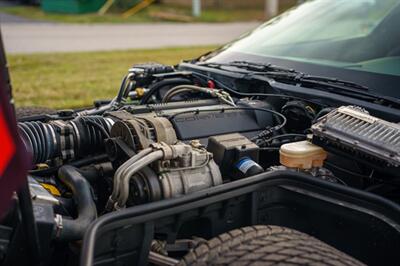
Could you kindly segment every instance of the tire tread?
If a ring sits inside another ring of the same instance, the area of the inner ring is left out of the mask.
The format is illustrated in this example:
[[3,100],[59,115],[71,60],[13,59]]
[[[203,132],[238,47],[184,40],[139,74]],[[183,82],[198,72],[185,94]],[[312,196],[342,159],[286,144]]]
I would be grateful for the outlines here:
[[298,265],[315,265],[356,266],[364,264],[336,249],[308,235],[285,227],[257,225],[236,229],[218,236],[199,246],[190,252],[182,259],[178,265],[186,266],[193,265]]

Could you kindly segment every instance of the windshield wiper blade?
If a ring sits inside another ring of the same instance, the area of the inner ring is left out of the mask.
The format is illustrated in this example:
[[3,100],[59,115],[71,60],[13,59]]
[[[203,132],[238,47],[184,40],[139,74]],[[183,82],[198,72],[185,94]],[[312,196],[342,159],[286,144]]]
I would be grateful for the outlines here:
[[349,81],[328,77],[311,75],[300,72],[290,68],[287,68],[267,63],[257,63],[245,61],[231,61],[233,62],[225,63],[203,62],[197,63],[198,65],[226,70],[226,67],[233,67],[237,69],[242,69],[246,72],[242,73],[252,76],[264,76],[280,82],[289,82],[305,86],[311,86],[316,89],[320,89],[337,94],[342,94],[348,96],[361,98],[365,100],[379,101],[388,104],[394,104],[398,106],[400,105],[400,100],[393,97],[376,94],[370,91],[368,87]]
[[286,73],[290,74],[286,77],[296,80],[303,81],[319,81],[332,84],[341,85],[347,87],[361,90],[365,91],[369,91],[368,87],[349,81],[336,78],[320,76],[311,75],[300,72],[293,69],[278,66],[271,64],[267,64],[255,63],[244,61],[234,61],[226,65],[245,68],[248,70],[257,70],[266,74],[271,74],[275,72],[282,73],[283,77]]
[[395,104],[396,106],[400,106],[400,99],[388,96],[381,95],[371,92],[369,88],[365,86],[355,83],[338,79],[333,78],[316,76],[299,73],[295,75],[287,73],[280,73],[266,72],[262,74],[268,77],[281,82],[285,82],[285,81],[301,85],[299,86],[310,87],[310,86],[314,89],[324,90],[330,92],[347,96],[360,98],[365,100],[369,100],[373,102],[379,102],[379,104]]
[[286,79],[290,79],[294,81],[318,81],[342,86],[361,90],[365,91],[369,91],[368,87],[352,82],[335,78],[320,76],[309,75],[293,69],[274,65],[269,63],[264,64],[245,61],[233,61],[229,63],[217,63],[207,62],[199,63],[199,65],[219,68],[224,67],[233,67],[237,68],[244,69],[253,73],[261,74],[269,76],[278,79],[282,78]]
[[302,74],[302,73],[293,69],[274,65],[269,63],[265,64],[261,63],[256,63],[245,61],[233,61],[225,65],[241,68],[243,68],[251,71],[266,72],[274,72],[291,73]]
[[300,72],[296,71],[293,69],[278,66],[271,64],[267,64],[255,63],[244,61],[232,61],[234,62],[226,63],[202,62],[197,63],[197,65],[202,66],[221,69],[224,67],[232,67],[242,69],[246,71],[246,73],[250,72],[255,73],[282,73],[303,74]]
[[334,84],[341,85],[348,87],[354,88],[366,91],[369,91],[369,88],[363,85],[353,82],[339,79],[335,78],[319,76],[309,75],[304,75],[302,78],[302,79],[307,80],[318,81],[330,83]]

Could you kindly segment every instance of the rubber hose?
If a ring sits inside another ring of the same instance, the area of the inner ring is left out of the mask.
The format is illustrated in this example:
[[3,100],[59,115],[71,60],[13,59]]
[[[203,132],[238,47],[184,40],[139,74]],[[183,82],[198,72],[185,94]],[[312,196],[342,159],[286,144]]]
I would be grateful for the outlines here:
[[170,89],[164,96],[162,100],[163,103],[165,103],[172,99],[175,96],[183,92],[196,92],[209,93],[208,88],[205,88],[193,85],[180,85]]
[[91,188],[88,181],[86,180],[78,170],[78,169],[72,166],[67,165],[60,168],[58,173],[61,181],[70,188],[73,194],[73,198],[77,206],[77,211],[78,215],[76,219],[71,220],[63,217],[62,224],[62,229],[58,233],[58,239],[61,240],[68,241],[81,240],[84,234],[91,222],[97,218],[97,212],[95,203],[92,197]]
[[[77,167],[80,167],[92,164],[99,163],[107,161],[109,161],[109,158],[107,154],[100,154],[98,155],[90,156],[77,160],[68,163],[69,165]],[[56,166],[54,167],[53,167],[41,170],[34,170],[30,171],[30,174],[40,176],[45,176],[54,175],[58,171],[61,166]]]
[[147,104],[147,103],[153,94],[165,86],[178,85],[192,84],[192,83],[189,79],[181,78],[171,78],[173,79],[168,79],[161,81],[149,86],[149,91],[145,94],[141,100],[140,104]]
[[19,128],[20,135],[28,151],[32,152],[33,156],[33,163],[39,163],[44,162],[56,155],[59,151],[59,147],[54,143],[59,140],[52,137],[56,134],[53,126],[42,122],[23,122],[18,124]]
[[[111,119],[106,118],[99,116],[91,116],[87,117],[78,117],[59,127],[49,123],[37,122],[22,122],[18,123],[20,135],[28,151],[32,152],[33,162],[35,164],[48,162],[46,161],[62,156],[64,151],[65,152],[75,151],[69,157],[62,158],[68,160],[79,158],[91,153],[95,153],[103,151],[104,147],[103,143],[104,139],[108,137],[112,124]],[[73,126],[69,136],[61,136],[60,130]],[[63,137],[69,139],[73,138],[73,141],[66,142],[62,139]],[[63,142],[67,143],[70,146],[62,145]]]
[[90,184],[92,184],[96,182],[99,178],[108,176],[112,176],[114,172],[113,166],[112,166],[111,162],[107,162],[99,164],[93,165],[92,165],[77,169],[81,174],[83,176],[88,180]]

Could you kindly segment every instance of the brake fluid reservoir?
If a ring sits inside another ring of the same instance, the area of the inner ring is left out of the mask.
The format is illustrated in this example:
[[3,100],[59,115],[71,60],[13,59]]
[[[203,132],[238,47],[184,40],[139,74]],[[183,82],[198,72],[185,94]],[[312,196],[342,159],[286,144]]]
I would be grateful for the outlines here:
[[295,142],[282,145],[280,149],[280,163],[285,166],[289,168],[295,168],[305,170],[310,169],[316,167],[322,167],[324,161],[327,157],[327,152],[320,147],[315,145],[308,141],[302,141],[298,142]]

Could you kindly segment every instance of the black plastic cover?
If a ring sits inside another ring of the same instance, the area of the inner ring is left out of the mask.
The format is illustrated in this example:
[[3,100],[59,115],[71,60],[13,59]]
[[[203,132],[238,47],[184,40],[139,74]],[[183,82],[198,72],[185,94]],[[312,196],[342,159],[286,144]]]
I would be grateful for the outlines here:
[[239,170],[232,170],[238,168],[233,166],[241,159],[246,157],[258,163],[259,155],[259,147],[244,136],[238,133],[229,134],[220,136],[211,137],[208,142],[207,150],[213,153],[213,158],[220,168],[222,175],[225,177],[237,178],[243,175]]
[[260,101],[246,101],[238,104],[237,109],[231,108],[225,105],[217,105],[212,107],[210,111],[204,110],[197,112],[195,108],[193,112],[183,111],[174,115],[171,121],[175,129],[178,139],[183,140],[201,139],[230,133],[249,133],[245,135],[255,135],[260,131],[269,126],[273,126],[273,118],[271,114],[256,110],[249,110],[245,108],[265,108],[265,104]]

